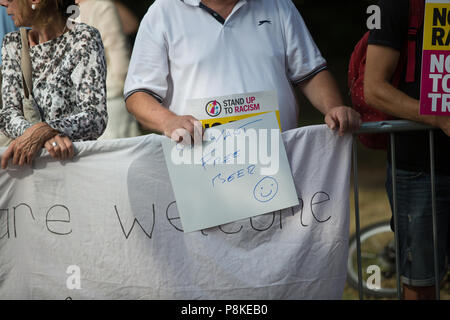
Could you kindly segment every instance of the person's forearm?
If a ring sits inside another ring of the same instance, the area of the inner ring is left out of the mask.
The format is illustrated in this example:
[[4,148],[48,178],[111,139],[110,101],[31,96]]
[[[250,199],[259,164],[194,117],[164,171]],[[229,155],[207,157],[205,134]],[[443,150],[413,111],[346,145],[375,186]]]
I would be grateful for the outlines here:
[[328,113],[332,108],[343,105],[343,100],[336,82],[332,75],[328,70],[324,70],[316,75],[311,79],[306,81],[299,84],[299,88],[308,99],[314,107],[320,111],[324,115]]
[[41,122],[36,124],[31,127],[34,129],[33,132],[36,136],[36,140],[37,138],[39,140],[39,144],[42,145],[48,140],[61,133],[51,127],[45,122]]
[[401,53],[397,50],[386,46],[378,45],[368,45],[364,81],[364,97],[367,104],[383,112],[399,118],[410,120],[436,126],[442,125],[443,117],[427,116],[419,116],[420,104],[419,100],[412,98],[391,84],[391,80],[395,73],[399,63]]
[[338,130],[341,136],[347,133],[356,131],[361,125],[360,115],[354,110],[343,105],[343,100],[336,82],[330,72],[325,70],[316,75],[311,79],[301,83],[299,87],[314,107],[320,111],[325,116],[324,119],[325,122],[331,130]]
[[146,128],[153,131],[160,133],[166,134],[165,130],[166,126],[165,124],[167,120],[175,115],[175,114],[160,104],[155,98],[148,94],[143,92],[137,92],[130,96],[126,101],[126,106],[129,112],[133,114],[140,123]]
[[365,83],[364,90],[366,102],[371,106],[383,112],[399,118],[405,119],[417,122],[420,122],[431,125],[436,125],[437,118],[434,116],[425,116],[419,114],[420,106],[420,102],[404,93],[393,86],[389,82],[385,81],[374,83],[367,81]]

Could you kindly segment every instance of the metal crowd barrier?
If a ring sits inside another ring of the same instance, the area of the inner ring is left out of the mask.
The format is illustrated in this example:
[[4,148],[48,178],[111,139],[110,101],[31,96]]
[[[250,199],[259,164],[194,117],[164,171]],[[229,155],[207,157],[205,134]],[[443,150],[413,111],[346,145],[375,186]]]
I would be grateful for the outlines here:
[[354,134],[353,151],[354,181],[355,219],[356,228],[357,250],[358,280],[359,300],[364,300],[363,289],[361,253],[360,230],[358,179],[358,173],[357,140],[356,135],[374,133],[390,133],[393,191],[393,201],[394,235],[396,258],[397,290],[397,296],[399,300],[402,299],[401,286],[400,254],[398,236],[398,222],[397,192],[396,179],[395,136],[396,132],[425,130],[429,131],[430,153],[430,172],[431,178],[432,210],[433,241],[434,249],[434,267],[435,277],[436,299],[440,300],[440,287],[439,278],[438,255],[437,226],[435,195],[435,168],[434,145],[434,130],[437,128],[422,124],[404,120],[397,120],[393,121],[388,121],[364,123],[359,130]]

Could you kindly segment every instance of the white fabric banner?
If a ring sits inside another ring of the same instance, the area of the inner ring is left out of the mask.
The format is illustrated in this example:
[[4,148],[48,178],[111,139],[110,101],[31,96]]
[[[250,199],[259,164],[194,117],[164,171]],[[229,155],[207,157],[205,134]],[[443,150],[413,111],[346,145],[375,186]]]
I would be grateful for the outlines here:
[[36,159],[32,168],[0,170],[0,299],[152,299],[340,299],[345,285],[348,248],[349,210],[349,177],[351,161],[351,136],[339,137],[324,126],[314,126],[284,132],[283,136],[301,206],[198,232],[183,233],[161,146],[161,137],[153,135],[129,139],[76,143],[77,157],[64,163],[53,161],[46,152]]

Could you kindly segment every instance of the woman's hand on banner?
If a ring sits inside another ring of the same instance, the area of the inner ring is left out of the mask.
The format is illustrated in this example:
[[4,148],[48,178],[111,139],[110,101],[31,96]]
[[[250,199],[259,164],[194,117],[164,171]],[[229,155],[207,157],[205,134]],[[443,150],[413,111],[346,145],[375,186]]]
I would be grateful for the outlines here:
[[359,113],[353,109],[349,107],[343,106],[333,107],[326,115],[325,118],[325,122],[331,130],[338,130],[340,137],[347,133],[357,131],[360,127],[362,123],[361,118]]
[[39,123],[35,124],[24,131],[23,135],[12,141],[9,147],[2,155],[1,164],[2,169],[6,169],[8,165],[9,160],[12,159],[12,164],[18,166],[31,165],[37,153],[43,146],[46,140],[58,134],[59,133],[44,122]]
[[53,158],[59,160],[65,160],[73,158],[74,154],[74,147],[71,139],[63,135],[59,134],[46,141],[44,145],[46,149]]

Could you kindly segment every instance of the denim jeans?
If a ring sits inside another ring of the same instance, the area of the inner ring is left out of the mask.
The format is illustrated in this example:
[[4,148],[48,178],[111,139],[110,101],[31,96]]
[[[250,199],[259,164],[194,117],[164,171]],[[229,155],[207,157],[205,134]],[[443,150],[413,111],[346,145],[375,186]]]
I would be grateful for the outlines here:
[[[401,170],[397,170],[397,197],[398,219],[398,235],[400,251],[400,265],[403,284],[412,286],[433,286],[435,282],[434,264],[432,210],[431,177],[426,173]],[[447,268],[450,203],[450,176],[436,175],[436,203],[438,246],[439,281],[446,275]],[[392,167],[388,165],[386,187],[391,207],[393,209],[392,180]],[[393,218],[390,225],[393,226]]]

